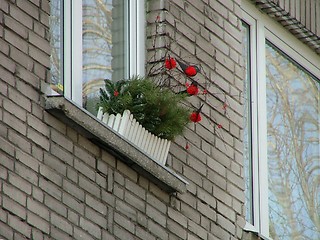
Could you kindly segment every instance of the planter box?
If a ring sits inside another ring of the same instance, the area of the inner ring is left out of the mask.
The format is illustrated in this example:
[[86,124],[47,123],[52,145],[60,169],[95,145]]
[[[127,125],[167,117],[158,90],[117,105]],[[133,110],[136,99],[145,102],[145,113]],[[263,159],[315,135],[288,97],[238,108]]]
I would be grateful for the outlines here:
[[162,139],[152,134],[143,127],[133,117],[129,110],[125,110],[123,114],[111,115],[102,112],[102,108],[100,108],[97,115],[97,118],[106,124],[111,128],[122,136],[122,137],[130,142],[147,155],[152,159],[162,165],[165,165],[169,150],[171,142],[165,139]]

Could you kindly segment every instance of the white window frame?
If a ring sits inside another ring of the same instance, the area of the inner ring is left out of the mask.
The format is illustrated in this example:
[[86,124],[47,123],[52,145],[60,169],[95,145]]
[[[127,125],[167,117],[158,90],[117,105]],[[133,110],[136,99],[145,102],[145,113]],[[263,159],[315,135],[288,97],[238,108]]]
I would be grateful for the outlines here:
[[[82,41],[78,39],[82,39],[82,0],[63,0],[64,13],[63,30],[64,35],[63,48],[63,68],[64,96],[77,104],[77,105],[82,106]],[[145,73],[145,9],[144,0],[130,0],[128,4],[128,9],[124,10],[129,17],[127,26],[129,47],[125,51],[128,55],[126,66],[129,66],[125,78],[135,75],[143,76]]]
[[247,23],[250,27],[250,50],[251,54],[250,59],[251,73],[251,99],[252,145],[253,203],[253,210],[254,224],[246,223],[245,230],[255,232],[264,239],[271,239],[269,235],[268,182],[268,178],[267,147],[267,121],[266,90],[266,78],[265,45],[267,40],[273,44],[287,55],[312,74],[320,79],[320,59],[317,54],[286,30],[277,22],[261,12],[251,3],[246,0],[242,0],[242,13],[243,21]]

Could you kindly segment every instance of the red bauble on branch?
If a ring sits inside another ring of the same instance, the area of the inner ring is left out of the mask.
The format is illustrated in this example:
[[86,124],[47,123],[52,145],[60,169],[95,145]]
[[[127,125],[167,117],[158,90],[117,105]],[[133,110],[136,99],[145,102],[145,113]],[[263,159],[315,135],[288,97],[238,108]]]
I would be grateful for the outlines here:
[[168,57],[170,58],[165,59],[165,65],[166,69],[170,70],[174,68],[176,68],[176,66],[177,64],[175,59],[171,57]]
[[199,113],[195,111],[191,113],[190,118],[191,121],[197,123],[195,122],[200,122],[202,119],[200,113]]
[[190,146],[188,142],[187,142],[185,146],[185,149],[188,150],[190,149]]
[[200,114],[201,110],[203,106],[203,103],[198,110],[197,108],[197,110],[192,112],[190,116],[190,119],[191,121],[197,123],[195,122],[199,122],[203,119],[202,118]]
[[198,86],[196,84],[192,84],[186,88],[188,89],[186,90],[189,95],[197,95],[199,91]]
[[196,74],[201,71],[200,70],[196,65],[189,65],[180,61],[177,60],[177,61],[179,64],[182,70],[188,77],[192,77],[196,75]]

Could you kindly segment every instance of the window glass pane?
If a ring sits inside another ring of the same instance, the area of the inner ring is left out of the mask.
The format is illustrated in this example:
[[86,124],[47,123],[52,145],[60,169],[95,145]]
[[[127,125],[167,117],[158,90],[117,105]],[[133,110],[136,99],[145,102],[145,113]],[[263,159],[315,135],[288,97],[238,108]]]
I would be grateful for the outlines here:
[[253,224],[253,196],[252,173],[252,167],[251,144],[251,97],[250,90],[251,86],[250,61],[250,31],[249,26],[245,23],[243,23],[242,31],[243,33],[243,50],[244,62],[246,77],[244,83],[244,90],[243,94],[244,98],[244,149],[243,156],[244,154],[244,164],[245,186],[245,199],[246,217],[246,221]]
[[60,93],[63,93],[63,87],[62,70],[63,62],[62,56],[63,30],[62,26],[63,18],[63,8],[61,0],[50,0],[50,7],[51,11],[50,16],[50,33],[51,55],[50,59],[51,63],[51,85],[52,89]]
[[124,78],[128,69],[126,65],[127,42],[126,40],[127,36],[126,32],[127,26],[127,17],[126,10],[128,1],[120,0],[83,0],[83,15],[82,19],[83,23],[82,43],[83,47],[83,106],[91,112],[96,113],[96,104],[99,98],[99,89],[104,87],[104,79],[120,80]]
[[277,49],[269,43],[266,44],[266,63],[267,115],[268,148],[269,210],[269,217],[270,223],[269,227],[270,235],[273,239],[291,240],[292,239],[320,239],[320,186],[319,182],[320,178],[320,134],[319,130],[320,122],[320,82]]

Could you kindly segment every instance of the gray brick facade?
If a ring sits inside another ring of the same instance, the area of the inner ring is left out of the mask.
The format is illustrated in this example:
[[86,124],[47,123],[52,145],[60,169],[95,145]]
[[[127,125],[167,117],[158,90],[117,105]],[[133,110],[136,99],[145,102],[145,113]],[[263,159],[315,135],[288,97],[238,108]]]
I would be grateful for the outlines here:
[[[157,15],[161,16],[163,31],[168,33],[167,38],[172,41],[170,53],[200,64],[213,82],[212,87],[224,94],[216,95],[210,94],[203,99],[191,100],[196,107],[201,100],[205,101],[203,112],[210,121],[224,124],[218,133],[208,122],[190,124],[183,137],[177,139],[172,143],[167,166],[188,181],[185,192],[168,191],[159,185],[147,174],[143,174],[118,155],[108,151],[88,138],[82,131],[65,123],[45,110],[46,96],[42,88],[50,77],[50,47],[48,37],[50,6],[50,0],[0,0],[0,239],[97,239],[114,240],[121,239],[166,240],[183,239],[187,240],[246,239],[256,239],[244,233],[244,191],[242,149],[242,128],[243,108],[241,98],[244,74],[242,55],[241,12],[241,0],[149,0],[147,6],[147,34],[154,30],[154,20]],[[224,114],[220,106],[227,98],[229,115]],[[189,141],[190,149],[185,149],[185,138]],[[319,32],[319,26],[310,24],[314,28]],[[150,56],[153,50],[149,49]]]

